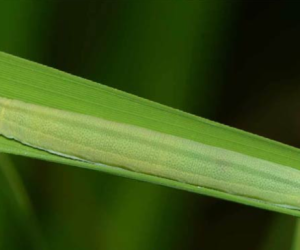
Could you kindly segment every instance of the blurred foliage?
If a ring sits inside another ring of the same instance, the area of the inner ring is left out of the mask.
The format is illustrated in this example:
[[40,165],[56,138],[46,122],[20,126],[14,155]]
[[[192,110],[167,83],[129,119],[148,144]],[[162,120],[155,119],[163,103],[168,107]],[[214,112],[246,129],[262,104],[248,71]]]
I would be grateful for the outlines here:
[[13,237],[18,235],[22,240],[18,241],[13,241],[8,237],[3,237],[1,241],[3,245],[2,248],[9,249],[10,244],[14,244],[15,248],[19,247],[23,247],[27,245],[32,249],[38,249],[42,250],[46,249],[43,235],[41,229],[38,225],[37,220],[25,188],[19,175],[15,168],[14,164],[11,160],[9,156],[4,154],[0,154],[0,178],[1,196],[1,200],[4,201],[2,206],[6,211],[7,215],[15,220],[15,224],[16,225],[12,226],[14,223],[9,223],[8,229],[14,230]]
[[[298,1],[264,1],[258,4],[254,1],[163,0],[65,1],[1,0],[0,5],[0,50],[38,62],[180,109],[299,147],[299,118],[297,113],[299,106],[299,34],[300,22],[298,13],[299,5]],[[292,243],[297,250],[299,229],[293,232],[299,225],[294,218],[214,199],[86,170],[13,156],[13,162],[23,181],[32,203],[41,233],[51,249],[204,249],[291,249]],[[12,209],[5,193],[5,181],[1,180],[0,205],[0,249],[34,249],[38,247],[26,237],[26,223],[20,223],[20,211]]]

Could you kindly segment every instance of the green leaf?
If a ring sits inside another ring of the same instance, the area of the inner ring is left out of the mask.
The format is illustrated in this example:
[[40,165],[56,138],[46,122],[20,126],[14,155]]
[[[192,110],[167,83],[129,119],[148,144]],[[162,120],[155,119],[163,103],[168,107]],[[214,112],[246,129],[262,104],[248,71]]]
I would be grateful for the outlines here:
[[[0,52],[0,96],[73,112],[89,115],[123,123],[127,123],[168,134],[173,135],[240,153],[298,169],[300,165],[300,155],[298,149],[220,124],[131,95],[105,86],[22,59]],[[113,167],[109,166],[98,166],[58,156],[23,145],[15,141],[0,137],[0,151],[2,152],[26,156],[105,172],[121,176],[167,186],[179,189],[233,201],[266,209],[299,216],[299,211],[281,207],[255,200],[207,188],[202,188],[184,183]]]

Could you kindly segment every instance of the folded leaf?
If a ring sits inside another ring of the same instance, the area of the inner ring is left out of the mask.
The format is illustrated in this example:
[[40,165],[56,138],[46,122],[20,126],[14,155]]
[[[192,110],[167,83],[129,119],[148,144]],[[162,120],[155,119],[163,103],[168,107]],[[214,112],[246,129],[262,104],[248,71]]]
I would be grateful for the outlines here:
[[[18,139],[12,140],[0,137],[0,151],[15,154],[82,167],[98,170],[140,180],[207,195],[284,213],[300,216],[297,196],[300,181],[299,177],[300,158],[298,149],[258,136],[220,124],[131,95],[66,73],[12,56],[4,53],[0,53],[0,97],[8,98],[20,106],[31,105],[25,113],[33,116],[37,108],[48,111],[58,110],[67,116],[71,114],[77,117],[89,117],[98,124],[103,121],[130,127],[130,131],[123,131],[133,135],[142,131],[146,131],[142,138],[151,141],[151,136],[157,137],[161,144],[155,144],[148,143],[147,147],[154,152],[154,158],[149,160],[150,164],[133,165],[133,161],[124,161],[120,158],[117,164],[113,161],[86,159],[70,152],[66,154],[60,149],[47,148],[49,146],[34,145],[36,140],[30,143],[9,133],[8,137]],[[159,172],[153,170],[163,160],[168,166],[168,160],[182,172],[174,175],[174,169],[161,168]],[[142,155],[145,150],[138,151],[139,145],[132,139],[132,145],[138,152],[130,157],[141,157],[146,164],[148,157]],[[2,104],[0,111],[5,114],[13,106]],[[114,145],[122,145],[122,133],[114,139]],[[105,146],[92,143],[87,146],[98,150]],[[202,179],[197,180],[197,176],[207,176],[213,180],[208,183]],[[61,122],[61,118],[51,120],[52,128]],[[0,127],[7,126],[4,122],[5,115],[0,116]],[[78,127],[75,134],[79,134],[80,129],[87,130],[84,125]],[[192,167],[194,168],[185,176],[181,174]],[[32,133],[40,131],[38,126],[32,128]],[[89,132],[94,136],[98,134],[90,127]],[[65,126],[76,126],[76,120],[73,125],[65,122]],[[27,147],[16,140],[32,145]],[[28,134],[27,139],[33,138],[34,134]],[[160,152],[168,152],[159,157]],[[60,156],[52,154],[54,150]],[[187,155],[193,155],[192,161]],[[77,161],[74,157],[86,161]],[[40,137],[42,143],[46,138]],[[16,116],[9,117],[14,120]],[[9,132],[15,133],[17,129]],[[5,134],[4,129],[0,133]],[[36,149],[41,148],[47,151]],[[17,122],[22,123],[22,119]]]

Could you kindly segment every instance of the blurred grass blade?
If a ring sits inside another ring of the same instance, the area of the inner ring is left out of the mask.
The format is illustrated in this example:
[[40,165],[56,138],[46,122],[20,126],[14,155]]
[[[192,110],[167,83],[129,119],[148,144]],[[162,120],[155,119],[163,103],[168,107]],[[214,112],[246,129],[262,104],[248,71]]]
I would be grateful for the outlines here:
[[[293,232],[297,226],[296,226],[298,218],[285,215],[281,214],[276,214],[274,213],[269,223],[268,228],[267,226],[263,232],[264,232],[264,236],[262,239],[262,243],[261,247],[257,248],[260,250],[266,250],[273,249],[271,250],[291,249],[291,246],[293,242],[296,237],[294,236],[293,238]],[[298,249],[300,248],[294,248],[296,249],[294,250]]]
[[[113,121],[135,125],[156,131],[180,137],[213,146],[226,149],[294,168],[299,169],[300,155],[297,149],[251,134],[191,115],[108,87],[74,76],[22,59],[0,52],[0,96],[59,109],[76,112],[106,119]],[[7,153],[22,155],[66,164],[98,170],[130,178],[141,180],[224,199],[284,213],[300,216],[300,211],[289,209],[231,194],[207,188],[201,188],[188,184],[108,166],[100,166],[64,158],[41,151],[1,137],[0,142],[0,151]]]
[[300,219],[298,218],[297,218],[294,229],[294,233],[293,238],[292,246],[291,250],[299,250],[300,248]]
[[16,214],[17,221],[21,222],[21,226],[28,242],[33,249],[38,249],[42,250],[46,249],[44,240],[42,236],[41,231],[38,225],[36,216],[35,215],[30,201],[21,179],[14,165],[7,154],[0,154],[0,169],[1,191],[6,194],[8,202],[11,206],[10,210],[14,211],[15,216]]

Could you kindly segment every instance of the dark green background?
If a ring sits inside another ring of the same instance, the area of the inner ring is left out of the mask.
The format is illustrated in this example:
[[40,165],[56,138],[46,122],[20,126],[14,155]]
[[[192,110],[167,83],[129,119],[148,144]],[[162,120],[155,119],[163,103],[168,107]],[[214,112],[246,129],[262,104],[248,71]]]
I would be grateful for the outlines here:
[[[300,72],[300,32],[299,1],[153,0],[44,1],[0,0],[0,50],[56,68],[176,108],[295,146],[300,146]],[[96,250],[205,249],[264,249],[280,250],[291,249],[294,235],[295,218],[198,195],[82,169],[18,157],[13,160],[28,192],[36,214],[41,232],[49,249]],[[5,195],[5,184],[1,183],[0,188],[0,249],[38,249],[26,235],[26,229]]]

